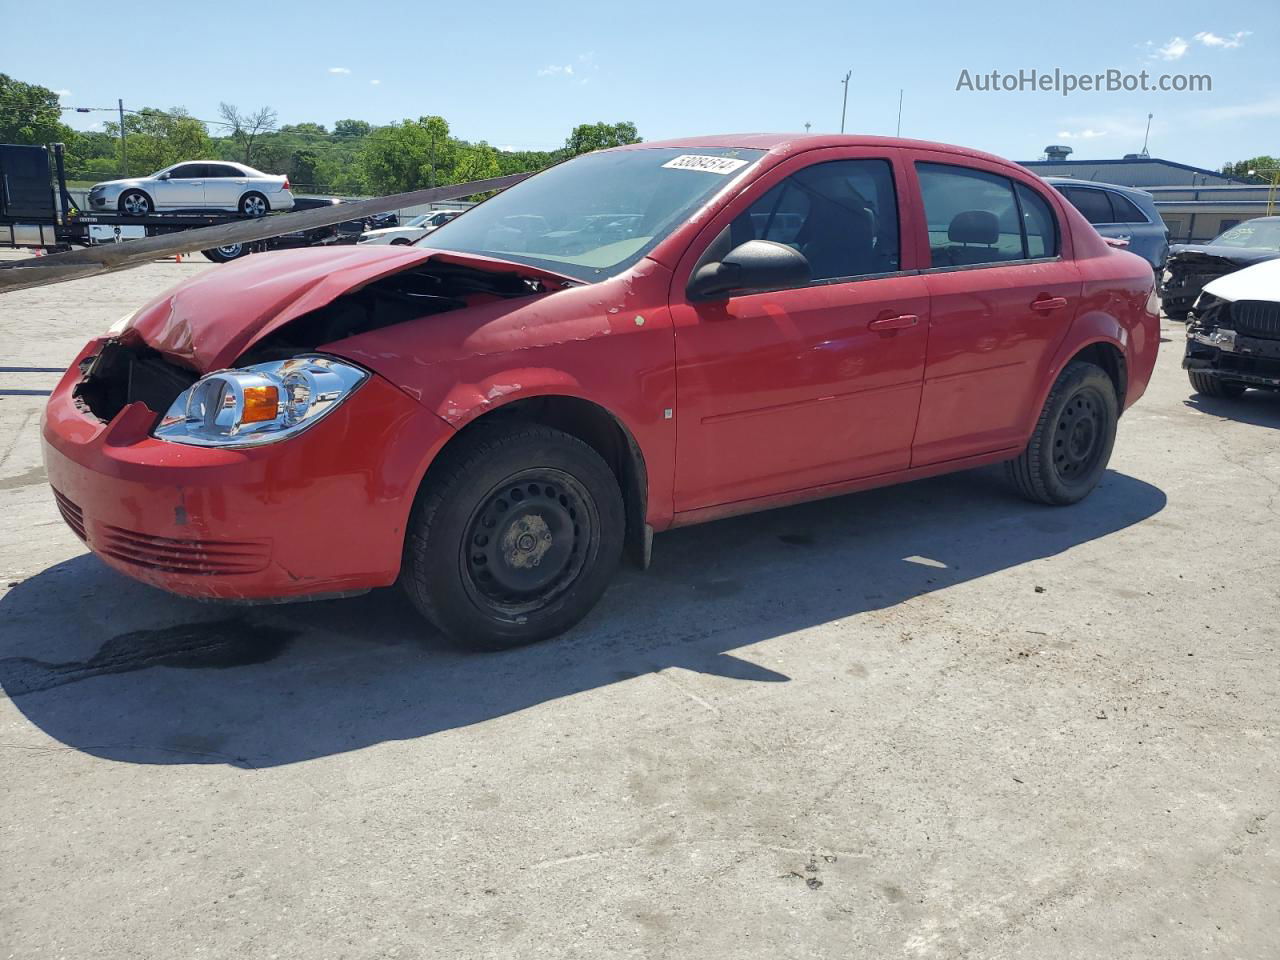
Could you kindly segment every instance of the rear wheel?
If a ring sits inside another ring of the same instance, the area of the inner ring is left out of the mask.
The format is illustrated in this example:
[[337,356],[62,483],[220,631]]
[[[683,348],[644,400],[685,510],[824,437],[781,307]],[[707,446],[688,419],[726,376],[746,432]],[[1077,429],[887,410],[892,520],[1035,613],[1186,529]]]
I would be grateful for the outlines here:
[[249,253],[249,247],[245,244],[232,244],[201,251],[202,255],[216,263],[222,263],[237,259]]
[[1247,388],[1244,384],[1223,379],[1189,369],[1188,374],[1191,385],[1197,394],[1204,396],[1219,398],[1239,398]]
[[618,563],[624,536],[624,508],[615,475],[592,447],[567,434],[545,427],[530,425],[480,431],[462,443],[427,481],[415,507],[408,532],[403,583],[417,608],[444,632],[470,645],[492,648],[514,647],[554,636],[576,624],[599,601]]
[[128,216],[146,216],[153,212],[154,206],[149,196],[141,190],[131,189],[121,195],[118,202],[118,208],[119,212]]
[[266,215],[269,211],[269,205],[264,195],[256,192],[250,192],[241,197],[239,204],[239,211],[242,216],[258,218]]
[[1092,363],[1074,360],[1061,374],[1051,390],[1027,447],[1020,456],[1008,463],[1009,475],[1022,494],[1033,501],[1054,505],[1072,504],[1084,498],[1097,484],[1105,470],[1114,444],[1119,413],[1119,405],[1114,384],[1106,372]]

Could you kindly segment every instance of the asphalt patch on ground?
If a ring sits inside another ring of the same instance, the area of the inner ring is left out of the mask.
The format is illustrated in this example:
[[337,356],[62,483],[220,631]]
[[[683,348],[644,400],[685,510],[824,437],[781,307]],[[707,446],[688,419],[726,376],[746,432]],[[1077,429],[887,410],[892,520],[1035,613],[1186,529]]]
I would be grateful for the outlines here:
[[52,663],[25,657],[0,658],[0,670],[6,692],[13,698],[105,675],[124,673],[156,667],[188,669],[222,669],[269,662],[282,654],[299,631],[253,623],[242,617],[216,621],[182,624],[164,628],[128,632],[111,638],[88,660]]

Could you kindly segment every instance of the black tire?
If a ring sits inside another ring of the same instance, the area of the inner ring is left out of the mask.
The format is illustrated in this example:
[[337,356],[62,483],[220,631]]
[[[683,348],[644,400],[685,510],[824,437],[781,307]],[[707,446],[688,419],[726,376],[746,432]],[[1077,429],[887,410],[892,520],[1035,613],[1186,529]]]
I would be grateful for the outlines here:
[[269,203],[264,195],[254,190],[241,196],[238,207],[239,212],[242,216],[255,218],[263,216],[270,212]]
[[1060,375],[1050,392],[1027,447],[1021,455],[1007,464],[1009,475],[1021,494],[1032,501],[1053,505],[1066,505],[1078,502],[1092,491],[1105,471],[1114,444],[1119,413],[1119,405],[1114,384],[1106,372],[1092,363],[1074,360]]
[[225,263],[245,256],[250,252],[248,244],[235,244],[201,251],[202,255],[212,262],[219,263]]
[[582,619],[603,595],[618,564],[624,538],[624,507],[617,480],[607,464],[590,446],[563,432],[536,425],[513,425],[504,429],[481,430],[446,455],[432,472],[419,495],[409,525],[402,582],[419,611],[449,636],[468,645],[492,649],[516,647],[559,635]]
[[396,238],[389,241],[389,245],[410,245],[411,241],[406,238]]
[[154,205],[152,200],[144,191],[136,189],[125,190],[118,200],[118,211],[122,214],[128,216],[147,216],[154,212]]
[[1208,397],[1233,399],[1242,396],[1247,388],[1246,385],[1189,369],[1188,376],[1192,387],[1197,394]]

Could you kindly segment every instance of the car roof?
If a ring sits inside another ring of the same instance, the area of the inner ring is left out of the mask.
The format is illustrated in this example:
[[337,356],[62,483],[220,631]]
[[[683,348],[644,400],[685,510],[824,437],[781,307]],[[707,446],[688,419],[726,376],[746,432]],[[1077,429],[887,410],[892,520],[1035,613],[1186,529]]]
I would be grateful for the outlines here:
[[1055,186],[1064,185],[1075,185],[1099,189],[1109,190],[1131,196],[1135,196],[1148,199],[1153,199],[1152,195],[1147,191],[1138,188],[1104,182],[1094,181],[1070,177],[1054,176],[1042,178],[1047,182]]
[[739,134],[720,134],[651,141],[611,148],[615,150],[630,150],[660,148],[679,148],[684,149],[701,147],[759,149],[776,155],[829,147],[861,146],[889,148],[907,148],[937,151],[978,158],[1011,166],[1018,166],[1007,159],[975,149],[948,144],[903,138],[850,134],[743,133]]

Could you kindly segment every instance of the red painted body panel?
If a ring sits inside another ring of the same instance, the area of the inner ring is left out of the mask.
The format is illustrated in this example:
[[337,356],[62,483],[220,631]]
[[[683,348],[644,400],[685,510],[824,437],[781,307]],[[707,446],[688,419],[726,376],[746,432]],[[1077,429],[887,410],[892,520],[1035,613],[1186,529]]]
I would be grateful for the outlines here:
[[[297,437],[285,442],[238,450],[191,447],[156,440],[147,434],[155,417],[139,403],[126,408],[107,426],[80,412],[70,392],[79,378],[75,366],[52,393],[43,425],[45,463],[51,486],[79,517],[89,545],[114,569],[177,593],[224,598],[276,598],[364,589],[393,583],[398,575],[406,521],[426,463],[452,435],[452,429],[381,378],[372,377],[345,403]],[[264,562],[256,569],[226,573],[228,559],[237,556],[247,542],[259,547]],[[77,360],[97,351],[95,340]]]
[[[44,430],[49,475],[68,521],[85,529],[89,544],[117,569],[166,589],[202,596],[258,598],[330,593],[392,583],[398,573],[406,521],[421,480],[445,444],[475,420],[517,399],[553,395],[586,399],[611,414],[636,442],[648,481],[646,521],[656,529],[916,478],[1008,458],[1023,448],[1053,380],[1079,350],[1097,342],[1113,345],[1125,356],[1126,407],[1142,394],[1154,365],[1158,339],[1150,270],[1141,259],[1108,247],[1080,215],[1020,167],[975,151],[914,141],[859,137],[798,137],[761,134],[632,146],[755,146],[770,152],[628,270],[596,284],[577,284],[556,273],[417,247],[315,249],[256,256],[211,270],[140,309],[128,333],[201,374],[233,364],[250,346],[284,324],[376,279],[439,258],[543,279],[547,292],[510,300],[496,300],[363,333],[320,348],[370,369],[375,375],[330,415],[297,437],[244,451],[165,444],[146,434],[154,415],[135,403],[106,426],[79,409],[71,394],[80,376],[74,365],[50,399]],[[900,204],[900,273],[695,304],[683,295],[693,265],[719,229],[772,184],[812,162],[843,157],[884,157],[892,163]],[[1046,197],[1063,228],[1060,260],[940,271],[927,270],[928,237],[912,166],[915,158],[942,159],[1014,177]],[[871,321],[904,314],[918,316],[919,324],[895,330],[868,330]],[[1028,309],[1032,298],[1065,297],[1067,305],[1044,316]]]

